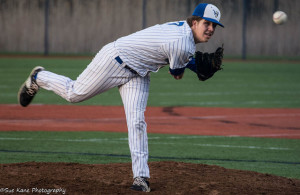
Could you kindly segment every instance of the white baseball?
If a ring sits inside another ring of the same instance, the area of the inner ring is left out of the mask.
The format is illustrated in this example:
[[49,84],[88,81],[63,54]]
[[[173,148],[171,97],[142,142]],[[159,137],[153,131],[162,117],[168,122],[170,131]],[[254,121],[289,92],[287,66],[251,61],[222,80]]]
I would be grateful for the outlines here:
[[275,13],[274,11],[273,18],[274,23],[278,24],[282,24],[286,22],[287,20],[287,14],[285,12],[281,11],[276,11]]

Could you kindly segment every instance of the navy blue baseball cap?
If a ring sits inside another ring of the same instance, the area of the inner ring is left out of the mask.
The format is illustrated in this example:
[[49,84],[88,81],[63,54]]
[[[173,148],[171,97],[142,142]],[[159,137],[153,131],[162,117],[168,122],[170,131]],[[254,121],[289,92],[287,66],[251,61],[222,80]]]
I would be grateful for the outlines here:
[[221,13],[219,9],[214,5],[213,4],[201,3],[195,9],[192,15],[200,17],[206,20],[218,24],[216,25],[221,25],[219,26],[224,27],[224,25],[219,22],[221,17]]

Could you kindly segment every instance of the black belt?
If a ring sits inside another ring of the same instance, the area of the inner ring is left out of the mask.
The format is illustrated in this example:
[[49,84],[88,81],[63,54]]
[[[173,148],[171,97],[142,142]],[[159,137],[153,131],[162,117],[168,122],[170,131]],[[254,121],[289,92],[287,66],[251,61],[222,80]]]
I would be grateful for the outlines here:
[[[127,69],[130,71],[135,74],[138,74],[135,70],[126,65],[123,67]],[[118,56],[114,59],[120,64],[124,64],[123,63],[122,59]]]

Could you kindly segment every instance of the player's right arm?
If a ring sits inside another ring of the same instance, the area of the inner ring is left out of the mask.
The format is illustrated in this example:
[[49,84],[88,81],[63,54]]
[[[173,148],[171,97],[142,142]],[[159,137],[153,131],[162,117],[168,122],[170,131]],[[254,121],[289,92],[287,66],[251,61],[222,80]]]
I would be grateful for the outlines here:
[[197,73],[197,67],[195,63],[195,59],[196,58],[192,57],[189,62],[184,68],[174,69],[169,68],[169,73],[177,80],[182,78],[185,70],[185,68],[187,68],[196,73]]
[[[191,58],[192,54],[185,41],[187,40],[182,40],[173,41],[168,43],[164,45],[162,49],[166,55],[168,59],[169,63],[169,73],[176,79],[180,79],[183,77],[184,71]],[[184,36],[183,39],[185,38]]]
[[182,79],[182,76],[183,78],[185,68],[177,69],[170,69],[169,67],[169,74],[170,74],[177,80]]

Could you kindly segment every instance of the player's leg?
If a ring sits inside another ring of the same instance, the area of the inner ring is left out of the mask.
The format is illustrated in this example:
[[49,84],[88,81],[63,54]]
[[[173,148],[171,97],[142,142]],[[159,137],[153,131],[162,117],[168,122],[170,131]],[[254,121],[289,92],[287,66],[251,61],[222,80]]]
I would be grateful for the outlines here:
[[147,126],[145,120],[144,114],[146,107],[148,99],[149,91],[150,80],[150,76],[142,77],[136,76],[127,83],[119,87],[119,89],[122,99],[124,105],[127,123],[128,129],[128,134],[130,151],[131,153],[133,174],[134,178],[138,177],[142,177],[149,178],[150,176],[148,164],[148,149]]
[[[50,90],[59,95],[63,98],[70,102],[80,102],[88,99],[111,88],[121,85],[129,81],[128,74],[129,74],[127,70],[121,67],[119,63],[113,58],[115,51],[113,45],[109,44],[101,49],[100,51],[92,61],[87,67],[79,76],[75,81],[65,76],[59,75],[45,70],[39,71],[35,79],[33,79],[37,84],[38,86],[47,90]],[[25,92],[23,96],[27,96]],[[22,94],[18,96],[22,97]]]

